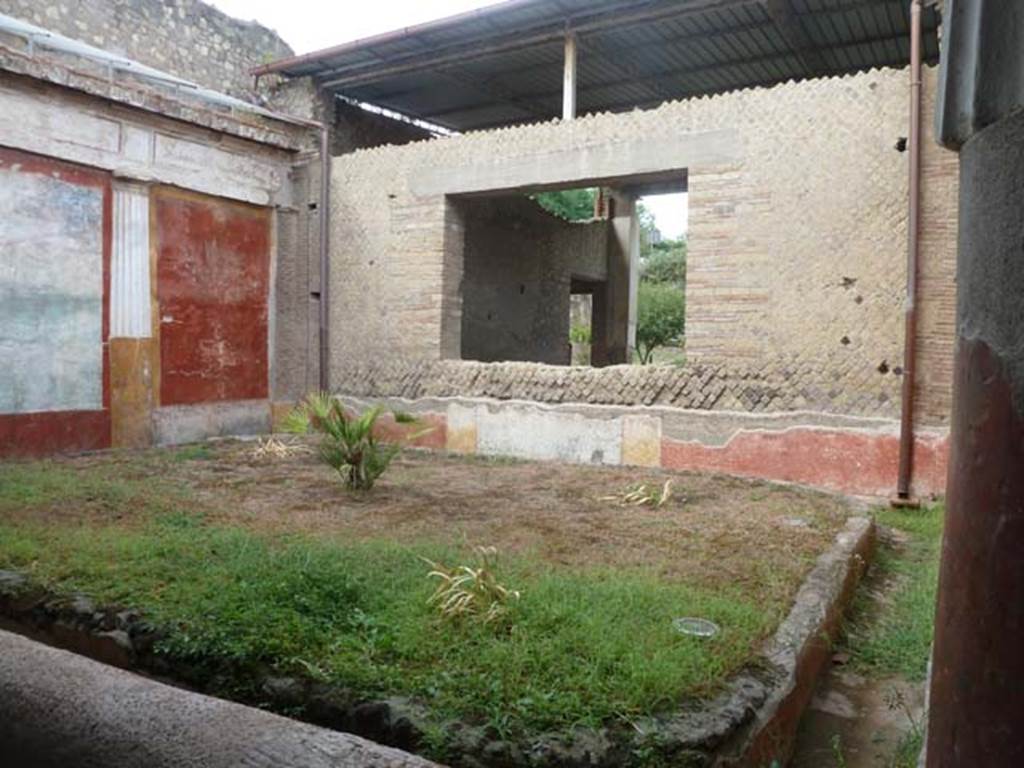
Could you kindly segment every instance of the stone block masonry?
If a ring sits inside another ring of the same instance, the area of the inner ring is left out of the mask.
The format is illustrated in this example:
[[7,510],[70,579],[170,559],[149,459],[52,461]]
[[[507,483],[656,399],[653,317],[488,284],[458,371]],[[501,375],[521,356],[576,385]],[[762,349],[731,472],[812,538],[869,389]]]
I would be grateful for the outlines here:
[[252,99],[253,92],[252,68],[273,59],[292,55],[293,51],[276,33],[254,22],[238,20],[199,0],[77,0],[73,2],[40,2],[36,0],[0,0],[0,12],[194,81],[209,88],[244,99]]
[[46,3],[35,0],[0,0],[0,12],[189,80],[217,91],[297,117],[327,121],[333,125],[331,154],[340,154],[362,147],[421,139],[430,135],[421,128],[335,101],[323,99],[309,77],[289,80],[268,76],[255,83],[251,69],[295,53],[278,34],[254,21],[237,19],[200,0],[77,0],[71,3]]

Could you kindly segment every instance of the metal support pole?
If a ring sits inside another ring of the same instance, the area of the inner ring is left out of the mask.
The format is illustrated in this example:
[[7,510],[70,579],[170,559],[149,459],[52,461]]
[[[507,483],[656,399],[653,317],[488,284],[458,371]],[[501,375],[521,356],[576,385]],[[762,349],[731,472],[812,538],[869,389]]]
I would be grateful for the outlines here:
[[567,29],[565,37],[564,59],[563,98],[563,120],[572,120],[576,117],[577,73],[577,43],[575,35]]

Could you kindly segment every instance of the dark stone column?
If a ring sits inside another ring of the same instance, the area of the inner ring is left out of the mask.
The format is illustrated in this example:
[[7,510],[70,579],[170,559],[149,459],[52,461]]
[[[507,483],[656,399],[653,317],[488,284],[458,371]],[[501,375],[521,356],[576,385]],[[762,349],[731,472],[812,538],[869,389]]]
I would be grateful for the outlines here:
[[947,511],[936,622],[927,765],[933,767],[1024,766],[1024,113],[1018,112],[975,133],[961,147],[961,169],[956,371]]

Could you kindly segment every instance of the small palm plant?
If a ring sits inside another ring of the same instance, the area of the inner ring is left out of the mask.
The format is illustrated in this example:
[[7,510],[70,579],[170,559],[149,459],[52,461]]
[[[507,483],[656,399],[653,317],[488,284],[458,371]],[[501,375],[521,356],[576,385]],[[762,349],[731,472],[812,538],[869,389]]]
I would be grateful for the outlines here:
[[[375,424],[384,411],[383,407],[375,406],[357,416],[349,416],[340,402],[329,394],[322,392],[310,395],[290,413],[283,426],[285,431],[297,434],[307,434],[311,429],[322,435],[318,453],[321,460],[342,475],[348,488],[355,490],[369,490],[388,467],[400,450],[400,445],[379,443],[373,434]],[[415,418],[408,414],[394,412],[395,420],[400,423],[415,423]]]
[[513,602],[519,600],[520,592],[508,589],[499,582],[496,575],[497,548],[493,547],[476,547],[476,552],[479,562],[478,568],[465,565],[450,567],[423,558],[431,568],[427,578],[439,579],[439,584],[429,600],[444,618],[451,619],[472,618],[486,624],[497,623],[506,617]]

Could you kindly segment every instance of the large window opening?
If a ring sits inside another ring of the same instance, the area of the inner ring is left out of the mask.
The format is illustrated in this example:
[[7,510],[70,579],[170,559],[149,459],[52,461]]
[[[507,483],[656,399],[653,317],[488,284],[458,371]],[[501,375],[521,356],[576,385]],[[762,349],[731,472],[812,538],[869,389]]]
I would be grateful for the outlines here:
[[603,180],[599,186],[456,197],[450,200],[462,237],[460,348],[462,359],[486,362],[525,361],[559,365],[595,365],[678,362],[682,357],[685,258],[686,174],[677,172],[639,179]]
[[685,316],[687,233],[688,216],[686,193],[675,192],[641,197],[638,202],[640,230],[640,265],[637,298],[637,318],[633,361],[640,364],[683,364],[685,360]]

